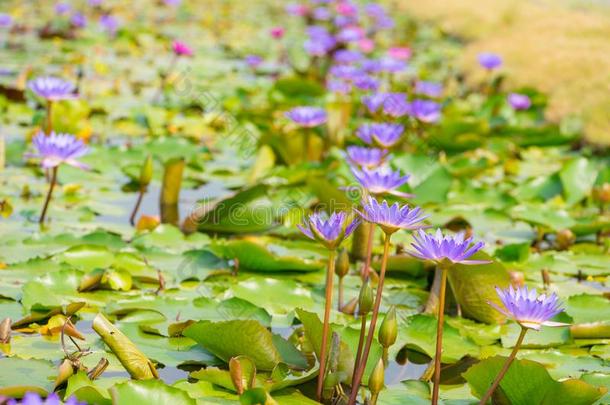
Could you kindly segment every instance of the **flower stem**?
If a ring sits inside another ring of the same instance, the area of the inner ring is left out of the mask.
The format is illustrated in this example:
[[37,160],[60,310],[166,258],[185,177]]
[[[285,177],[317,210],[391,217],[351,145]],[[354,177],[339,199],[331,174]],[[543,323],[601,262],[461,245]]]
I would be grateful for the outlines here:
[[485,405],[490,398],[492,397],[493,393],[498,386],[504,376],[507,372],[510,366],[514,360],[518,351],[520,348],[524,339],[527,329],[522,327],[520,334],[516,343],[511,353],[504,364],[501,370],[494,381],[492,385],[481,400],[479,404],[481,405]]
[[434,362],[434,371],[432,405],[436,405],[438,403],[440,384],[441,358],[442,350],[442,337],[444,322],[444,313],[447,277],[447,267],[441,264],[440,263],[436,270],[441,272],[441,282],[439,295],[437,332],[436,341],[436,348]]
[[140,187],[137,200],[135,205],[130,216],[130,220],[129,220],[131,225],[134,226],[135,222],[135,218],[140,206],[144,196],[146,189],[145,187]]
[[356,373],[361,359],[364,342],[366,329],[366,321],[367,317],[365,314],[361,316],[361,326],[359,340],[358,345],[354,367],[352,378],[352,384],[356,377]]
[[52,169],[50,183],[41,215],[39,219],[39,224],[43,224],[46,216],[47,211],[52,195],[56,183],[58,167],[57,166]]
[[355,376],[356,378],[352,380],[352,388],[349,400],[348,405],[354,405],[357,397],[358,391],[365,369],[372,342],[375,332],[375,328],[378,316],[382,295],[382,293],[390,246],[390,235],[386,234],[382,262],[377,289],[375,302],[366,343],[360,363],[358,364]]
[[333,284],[335,268],[335,261],[336,251],[332,249],[329,254],[328,268],[326,282],[325,309],[323,327],[322,338],[319,363],[320,363],[317,384],[317,397],[318,401],[321,401],[326,364],[327,351],[328,337],[330,325],[330,313],[332,305]]
[[361,225],[370,227],[368,235],[366,255],[365,264],[362,270],[361,276],[363,281],[367,280],[369,278],[371,261],[372,259],[372,250],[374,239],[374,235],[375,231],[373,223],[369,224],[366,223]]
[[161,75],[161,81],[160,86],[155,95],[152,102],[156,103],[160,101],[161,96],[163,96],[164,90],[167,84],[167,80],[172,73],[178,60],[178,55],[174,54],[171,60],[165,73]]
[[339,277],[338,284],[338,311],[340,312],[343,306],[344,287],[343,282],[343,277]]
[[53,129],[52,114],[52,109],[53,103],[51,100],[47,100],[46,109],[46,122],[45,133],[47,136],[51,133]]

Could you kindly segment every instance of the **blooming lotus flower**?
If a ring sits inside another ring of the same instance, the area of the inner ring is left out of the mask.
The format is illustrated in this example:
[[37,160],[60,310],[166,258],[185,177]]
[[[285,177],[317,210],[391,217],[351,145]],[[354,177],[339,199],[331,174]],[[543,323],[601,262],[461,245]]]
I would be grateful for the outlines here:
[[415,93],[423,95],[434,98],[441,97],[443,90],[443,86],[441,83],[426,81],[417,81],[415,85]]
[[407,100],[406,95],[401,93],[388,93],[384,99],[383,108],[383,112],[388,115],[395,118],[402,117],[412,112],[411,104]]
[[421,214],[421,209],[418,207],[412,209],[407,205],[402,205],[395,203],[390,206],[385,200],[380,204],[375,198],[369,197],[367,201],[363,205],[362,212],[358,211],[363,220],[376,224],[381,227],[384,232],[389,235],[401,229],[413,230],[423,228],[421,222],[429,216]]
[[71,5],[67,3],[60,2],[55,5],[55,13],[58,15],[62,15],[66,14],[71,11]]
[[375,144],[383,148],[389,149],[398,142],[404,130],[403,126],[399,124],[381,123],[375,123],[371,124],[364,124],[359,127],[357,131],[357,136],[368,144]]
[[488,70],[492,70],[497,68],[502,65],[502,60],[500,56],[496,54],[488,52],[478,53],[478,60],[480,65],[484,68]]
[[175,55],[180,56],[189,56],[189,57],[193,55],[193,52],[191,48],[183,42],[179,41],[174,41],[172,45],[172,49]]
[[79,12],[76,12],[71,18],[71,24],[75,27],[80,28],[84,28],[87,24],[87,20],[85,15]]
[[388,55],[393,58],[395,59],[407,61],[406,60],[410,59],[412,52],[410,48],[408,47],[393,47],[388,50]]
[[334,250],[341,244],[343,240],[351,235],[360,222],[359,218],[350,221],[347,214],[342,212],[334,212],[330,217],[324,213],[315,212],[306,219],[303,224],[297,226],[301,231],[305,235],[311,239],[319,241],[329,249]]
[[372,39],[368,38],[363,38],[358,41],[358,46],[362,52],[368,53],[372,52],[375,48],[375,43]]
[[424,123],[432,123],[436,122],[440,119],[441,115],[441,108],[440,104],[434,101],[430,100],[416,99],[409,104],[409,115]]
[[284,36],[285,32],[285,29],[282,27],[273,27],[270,31],[270,35],[275,39],[280,39]]
[[254,69],[261,65],[263,61],[263,60],[262,56],[250,54],[252,55],[247,55],[244,59],[245,63],[250,67]]
[[382,195],[389,194],[405,198],[413,197],[412,195],[398,191],[396,189],[407,183],[410,177],[409,175],[402,176],[400,171],[394,171],[386,167],[382,167],[370,170],[365,168],[361,170],[351,167],[351,171],[358,181],[370,194],[377,195]]
[[345,49],[341,49],[336,52],[333,56],[334,61],[337,63],[346,64],[358,62],[363,59],[363,54],[358,51]]
[[4,13],[0,13],[0,28],[4,28],[9,27],[11,26],[13,21],[12,17],[8,14]]
[[331,19],[332,15],[328,8],[324,7],[318,7],[313,10],[312,15],[315,20],[322,21],[327,21]]
[[364,96],[362,99],[363,104],[365,105],[368,111],[372,114],[376,113],[382,106],[387,95],[384,93],[375,93],[370,95]]
[[28,82],[28,87],[38,96],[50,101],[73,99],[77,97],[74,93],[75,86],[71,83],[55,77],[45,76],[47,77],[39,77]]
[[384,57],[379,60],[378,71],[382,72],[397,73],[406,69],[408,64],[404,61],[390,57]]
[[419,234],[414,235],[415,242],[411,245],[417,250],[409,252],[410,254],[421,259],[439,262],[448,261],[455,263],[470,265],[475,264],[485,264],[491,262],[486,260],[471,260],[467,259],[484,247],[484,242],[473,243],[473,238],[464,239],[464,233],[461,232],[453,236],[443,236],[441,230],[437,229],[435,234],[428,234],[422,230],[419,230]]
[[306,106],[304,107],[296,107],[285,113],[286,117],[303,127],[315,127],[321,125],[325,123],[327,119],[327,114],[323,109],[315,107],[310,107]]
[[379,166],[388,155],[388,151],[376,148],[372,148],[356,146],[349,146],[346,150],[350,162],[361,167],[368,168]]
[[509,318],[514,320],[523,327],[536,330],[540,329],[542,325],[555,327],[568,325],[569,324],[549,321],[553,317],[563,311],[560,301],[555,293],[549,295],[545,294],[537,295],[536,289],[528,289],[527,285],[515,289],[511,286],[503,290],[496,286],[496,292],[504,307],[503,308],[492,302],[488,301],[488,304]]
[[334,65],[329,69],[329,73],[333,76],[348,80],[353,80],[365,74],[361,69],[355,66],[351,65],[339,64],[341,65]]
[[[310,27],[309,34],[309,38],[305,41],[304,46],[305,50],[312,56],[324,56],[331,50],[335,47],[336,43],[335,38],[326,31],[322,29],[310,30],[314,27]],[[316,28],[322,28],[321,26]]]
[[41,132],[33,138],[33,144],[38,153],[28,154],[25,157],[32,158],[40,158],[42,167],[46,169],[57,167],[64,163],[76,167],[84,169],[90,168],[77,160],[88,152],[88,148],[83,142],[72,135],[68,134],[57,134],[53,132],[48,136]]
[[329,79],[328,81],[327,79],[326,87],[328,91],[341,94],[348,94],[351,92],[352,88],[351,84],[349,82],[339,79]]
[[109,14],[105,14],[100,17],[99,22],[99,23],[103,30],[107,32],[109,35],[114,36],[119,26],[119,21],[113,16]]
[[508,95],[507,99],[509,103],[514,110],[524,110],[529,109],[532,103],[530,99],[527,95],[515,93],[512,93]]
[[299,16],[301,17],[306,15],[310,12],[307,6],[300,4],[290,4],[286,6],[285,10],[287,14],[294,16]]
[[338,42],[348,43],[351,42],[355,42],[360,40],[366,37],[366,34],[362,28],[357,26],[352,26],[341,29],[335,37]]
[[[8,403],[10,405],[19,405],[17,404],[26,405],[61,405],[62,403],[57,393],[51,393],[44,399],[38,394],[34,392],[27,392],[23,397],[20,402],[13,400],[9,400]],[[85,405],[85,402],[79,402],[73,395],[65,401],[65,405]]]
[[363,74],[356,77],[352,80],[355,87],[356,87],[362,90],[366,90],[375,91],[379,88],[380,84],[378,80],[371,76]]

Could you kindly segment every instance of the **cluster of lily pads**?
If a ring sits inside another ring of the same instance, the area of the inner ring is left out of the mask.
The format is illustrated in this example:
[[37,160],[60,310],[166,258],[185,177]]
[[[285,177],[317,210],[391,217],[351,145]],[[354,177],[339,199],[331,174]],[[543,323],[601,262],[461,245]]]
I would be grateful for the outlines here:
[[[607,274],[610,173],[604,152],[579,144],[568,121],[559,127],[544,120],[544,96],[530,89],[504,92],[501,58],[496,53],[480,53],[477,62],[485,74],[483,83],[464,83],[446,56],[462,47],[429,26],[417,24],[376,3],[345,0],[312,0],[287,6],[264,27],[265,45],[244,44],[245,19],[194,22],[197,3],[164,0],[153,18],[176,29],[162,38],[166,51],[154,69],[124,85],[119,60],[134,66],[159,26],[146,21],[150,9],[125,10],[100,0],[80,4],[56,3],[36,38],[67,38],[66,49],[98,42],[120,50],[108,58],[118,69],[104,69],[99,54],[81,70],[115,84],[91,91],[94,80],[38,70],[17,88],[2,85],[0,105],[12,130],[28,128],[31,142],[9,137],[0,204],[7,230],[0,233],[5,249],[0,254],[0,403],[138,403],[142,402],[276,404],[341,403],[604,403],[608,398],[608,301],[603,295]],[[20,18],[0,13],[0,30],[8,29],[6,50],[17,53],[28,27]],[[209,48],[180,29],[211,24],[197,35],[219,41]],[[179,204],[192,191],[197,200],[186,215]],[[242,3],[209,4],[220,16]],[[219,104],[207,90],[217,86],[223,96]],[[0,167],[4,165],[4,132],[0,134]],[[222,67],[211,77],[196,76],[214,69],[216,59]],[[158,191],[158,217],[149,201]],[[255,15],[252,31],[260,31],[260,15]],[[93,107],[84,115],[77,110],[88,103]],[[121,218],[112,217],[120,198]],[[544,292],[528,287],[541,281]],[[227,40],[234,28],[236,47]],[[245,11],[260,7],[245,1]],[[86,24],[98,18],[99,28]]]

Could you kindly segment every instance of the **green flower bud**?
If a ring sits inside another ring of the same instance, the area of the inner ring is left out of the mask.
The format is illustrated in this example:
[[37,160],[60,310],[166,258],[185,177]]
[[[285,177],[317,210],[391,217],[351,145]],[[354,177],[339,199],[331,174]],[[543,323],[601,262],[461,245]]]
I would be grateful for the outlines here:
[[384,385],[384,374],[385,372],[383,360],[379,359],[378,363],[373,370],[369,378],[368,386],[370,391],[373,396],[375,396],[383,389]]
[[373,308],[374,300],[373,290],[370,285],[367,279],[363,284],[360,291],[359,298],[359,315],[364,316],[370,312]]
[[142,165],[140,175],[139,182],[141,186],[147,186],[149,185],[152,178],[153,172],[153,162],[152,155],[149,154],[146,158]]
[[335,262],[335,270],[338,277],[341,278],[345,277],[348,273],[350,264],[349,259],[349,255],[347,249],[341,248],[338,253]]
[[380,327],[379,332],[379,341],[386,349],[395,343],[397,338],[397,329],[396,310],[394,306],[392,306],[386,315]]

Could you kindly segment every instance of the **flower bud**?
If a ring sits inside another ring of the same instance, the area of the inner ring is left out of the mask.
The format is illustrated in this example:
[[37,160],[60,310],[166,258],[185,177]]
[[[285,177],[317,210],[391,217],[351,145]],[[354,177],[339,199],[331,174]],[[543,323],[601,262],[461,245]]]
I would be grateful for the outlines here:
[[373,396],[375,396],[383,389],[384,385],[384,364],[382,359],[379,359],[378,363],[373,370],[369,378],[368,385],[370,391]]
[[397,337],[397,328],[396,311],[395,306],[392,306],[386,315],[380,327],[378,336],[379,340],[383,347],[388,348],[393,345],[396,341]]
[[373,306],[374,300],[373,291],[370,285],[368,279],[363,284],[360,291],[359,298],[359,315],[364,316],[370,312]]
[[557,244],[560,250],[564,250],[569,248],[570,246],[574,244],[576,238],[574,234],[571,230],[567,229],[566,229],[559,231],[556,236],[556,238]]
[[341,278],[345,277],[348,274],[350,265],[348,252],[346,248],[341,248],[339,251],[335,261],[335,270],[338,277]]
[[236,390],[239,395],[243,394],[244,390],[243,379],[241,364],[238,359],[232,357],[229,361],[229,368],[230,376]]
[[153,172],[153,162],[152,155],[149,154],[146,158],[142,165],[140,175],[139,182],[141,186],[147,186],[149,185],[152,178]]
[[598,187],[594,188],[593,193],[593,195],[595,199],[603,204],[606,204],[610,202],[610,183],[604,183],[604,184]]

